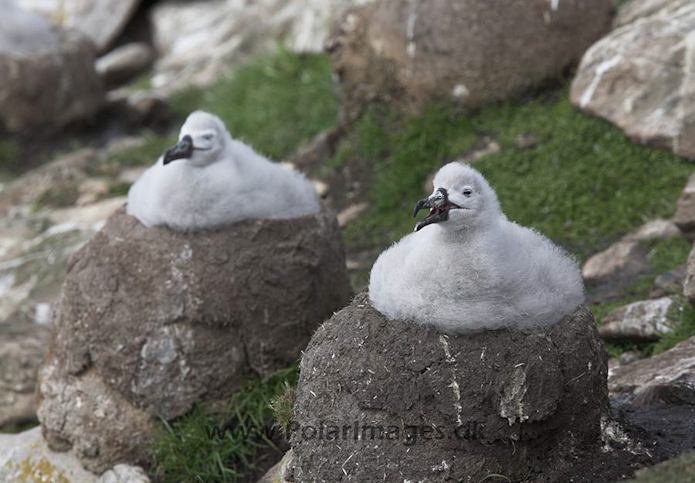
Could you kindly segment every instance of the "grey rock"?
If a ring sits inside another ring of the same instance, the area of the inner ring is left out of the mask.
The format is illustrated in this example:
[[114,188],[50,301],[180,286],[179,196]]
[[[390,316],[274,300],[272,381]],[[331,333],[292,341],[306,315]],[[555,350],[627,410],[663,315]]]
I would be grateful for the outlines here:
[[659,299],[635,302],[612,311],[604,317],[602,325],[599,329],[599,333],[603,339],[612,341],[631,342],[640,342],[657,341],[662,335],[672,332],[677,324],[676,320],[672,320],[669,316],[669,311],[673,310],[678,305],[672,297],[664,297]]
[[134,42],[119,47],[111,51],[97,60],[94,68],[101,78],[105,85],[117,85],[131,79],[146,70],[150,65],[154,58],[155,54],[151,46],[143,42]]
[[641,352],[636,350],[626,350],[620,354],[619,361],[619,365],[627,365],[638,360],[644,359],[645,355]]
[[282,459],[267,472],[257,483],[290,483],[289,476],[292,470],[292,466],[294,462],[294,454],[291,449],[286,452]]
[[263,377],[294,362],[320,322],[346,303],[350,294],[339,227],[333,215],[325,211],[316,215],[287,220],[248,220],[217,231],[182,233],[163,228],[146,228],[135,219],[119,211],[108,220],[105,227],[73,257],[56,311],[54,339],[39,377],[39,417],[51,448],[72,448],[85,466],[98,473],[118,463],[140,463],[149,457],[147,446],[155,418],[171,419],[186,413],[197,401],[225,402],[251,373]]
[[0,16],[0,53],[6,53],[18,55],[22,55],[44,49],[54,48],[59,42],[59,37],[48,21],[40,15],[26,10],[15,4],[13,0],[0,0],[0,8],[2,8],[2,16]]
[[61,453],[50,450],[41,435],[41,428],[37,427],[19,434],[0,434],[0,481],[8,483],[31,483],[35,482],[58,483],[96,483],[97,476],[83,469],[77,458],[72,453]]
[[605,0],[528,2],[523,0],[510,0],[500,3],[478,0],[424,2],[419,0],[383,0],[358,10],[350,11],[337,26],[327,45],[333,56],[335,70],[341,81],[350,111],[375,98],[398,103],[417,111],[433,99],[452,99],[471,108],[516,96],[559,74],[563,69],[579,60],[586,49],[609,28],[610,2]]
[[623,239],[610,246],[609,248],[592,256],[587,260],[582,268],[582,274],[586,283],[599,283],[614,279],[627,278],[637,274],[648,268],[648,256],[649,250],[638,241],[627,239]]
[[[294,458],[291,481],[343,481],[347,479],[363,482],[392,481],[480,481],[491,474],[502,474],[515,481],[571,481],[568,475],[574,460],[599,456],[608,401],[606,382],[608,356],[599,339],[592,314],[583,306],[551,327],[540,330],[508,331],[488,331],[455,338],[402,321],[388,321],[370,306],[367,294],[361,294],[348,306],[322,325],[313,337],[302,360],[291,439]],[[542,474],[540,478],[525,479],[531,474]]]
[[150,479],[140,467],[128,465],[120,464],[117,465],[100,476],[96,483],[150,483]]
[[94,69],[95,53],[91,44],[86,40],[65,34],[61,38],[61,42],[54,48],[41,50],[24,55],[0,53],[0,126],[12,132],[27,132],[36,130],[55,131],[59,130],[69,123],[87,119],[96,114],[103,105],[103,88],[100,80]]
[[672,219],[677,226],[688,240],[695,241],[695,172],[689,178],[683,192],[677,201],[676,211]]
[[653,289],[649,296],[653,299],[671,295],[680,294],[683,290],[686,274],[686,267],[683,265],[660,275],[654,280]]
[[173,119],[168,96],[163,91],[157,90],[142,90],[132,91],[126,88],[111,90],[107,95],[107,102],[110,109],[131,125],[166,125]]
[[140,4],[142,0],[15,0],[23,7],[43,14],[64,28],[75,30],[88,38],[97,48],[99,52],[106,52],[122,32]]
[[161,54],[155,65],[155,73],[152,80],[154,88],[177,90],[190,85],[206,85],[229,72],[231,68],[253,55],[272,50],[280,40],[293,52],[320,52],[333,22],[349,7],[369,3],[373,0],[223,0],[182,2],[175,0],[166,0],[157,3],[151,10],[151,20],[156,48]]
[[[691,2],[660,2],[661,5],[672,4],[679,7],[659,10],[650,15],[619,27],[592,46],[584,55],[571,87],[570,97],[573,104],[585,112],[605,119],[621,128],[629,137],[645,145],[672,150],[676,154],[688,157],[695,157],[695,108],[692,99],[695,94],[695,77],[691,60],[695,54],[695,44],[692,40],[695,27],[695,5]],[[634,0],[626,3],[626,8],[637,9],[642,5],[646,11],[658,3],[651,0]]]
[[676,224],[672,220],[656,219],[645,223],[634,232],[626,236],[627,240],[643,241],[662,240],[680,236],[681,232]]
[[659,403],[678,405],[682,404],[695,405],[695,346],[695,338],[691,338],[680,343],[662,354],[634,362],[628,365],[616,367],[610,371],[608,382],[609,390],[614,397],[627,396],[634,399],[633,403],[638,406]]
[[691,302],[695,302],[695,245],[689,254],[688,259],[686,265],[686,269],[685,278],[683,284],[683,293]]
[[655,15],[670,14],[691,3],[690,0],[631,0],[622,3],[614,19],[613,26],[617,28],[630,24],[642,19],[646,19]]
[[683,284],[685,281],[685,265],[683,265],[660,275],[654,279],[654,287],[649,295],[650,298],[654,299],[664,297],[668,295],[673,295],[680,294],[683,290]]
[[20,320],[13,319],[0,324],[0,391],[0,428],[14,424],[20,424],[33,419],[36,411],[35,388],[38,368],[42,361],[50,338],[50,333],[47,327],[40,326]]
[[41,428],[37,427],[18,434],[0,434],[0,481],[8,483],[32,483],[36,482],[49,483],[149,483],[150,480],[141,468],[127,465],[118,465],[99,476],[84,469],[77,458],[70,452],[54,452],[47,445],[41,434]]

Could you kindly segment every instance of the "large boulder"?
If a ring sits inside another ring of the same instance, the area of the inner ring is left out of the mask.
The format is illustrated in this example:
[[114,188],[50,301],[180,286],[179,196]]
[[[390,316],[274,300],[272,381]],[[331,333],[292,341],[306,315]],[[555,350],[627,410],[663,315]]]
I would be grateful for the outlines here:
[[[587,113],[601,117],[623,129],[628,136],[646,145],[669,149],[681,156],[695,157],[695,66],[691,60],[695,54],[695,2],[632,0],[623,7],[631,12],[620,15],[622,25],[591,47],[584,56],[572,84],[570,96],[573,104]],[[629,18],[635,20],[627,24]]]
[[223,0],[182,2],[177,0],[164,0],[156,4],[151,11],[151,20],[155,43],[161,55],[155,66],[155,73],[152,80],[154,87],[170,90],[177,90],[193,84],[205,85],[228,73],[233,64],[249,59],[252,55],[272,50],[280,40],[291,50],[297,52],[320,52],[333,22],[349,7],[369,3],[374,0]]
[[617,397],[624,396],[629,398],[637,405],[657,404],[686,405],[695,405],[695,337],[680,343],[662,354],[612,369],[608,382],[611,394]]
[[142,0],[15,0],[22,6],[33,11],[39,12],[45,15],[61,27],[77,31],[91,40],[100,52],[105,52],[114,43],[136,11]]
[[660,15],[666,13],[672,13],[684,6],[691,3],[691,0],[629,0],[622,3],[614,19],[613,24],[614,28],[621,27],[641,19],[645,19],[655,15]]
[[314,335],[302,359],[291,439],[295,481],[456,481],[481,481],[498,473],[513,481],[553,482],[562,481],[591,481],[578,476],[579,461],[596,463],[608,426],[607,361],[607,354],[599,339],[593,316],[586,307],[580,307],[553,326],[532,330],[506,330],[486,331],[464,336],[449,336],[402,321],[389,321],[371,307],[367,294],[361,294],[347,307],[328,320]]
[[500,3],[481,0],[445,1],[382,0],[358,10],[348,13],[336,28],[328,46],[333,55],[335,70],[339,76],[350,104],[360,105],[374,98],[401,103],[417,109],[433,99],[457,99],[463,106],[474,107],[515,96],[561,74],[565,68],[579,61],[585,50],[608,29],[610,16],[610,2],[606,0],[506,0]]
[[618,342],[651,342],[658,341],[660,337],[673,331],[677,325],[677,317],[673,314],[678,312],[680,305],[676,297],[668,296],[657,299],[634,302],[614,310],[605,316],[599,329],[599,334],[603,339]]
[[340,233],[335,217],[329,212],[294,219],[278,220],[247,220],[216,231],[178,232],[163,227],[146,228],[134,218],[119,210],[96,236],[73,257],[56,311],[55,333],[46,362],[39,373],[39,418],[51,448],[64,450],[72,447],[85,466],[98,473],[119,462],[146,463],[149,456],[147,446],[156,418],[172,419],[185,413],[200,400],[211,404],[227,400],[250,374],[263,377],[294,362],[318,325],[347,302],[350,293]]
[[7,52],[0,52],[0,127],[12,132],[56,131],[70,123],[90,118],[98,112],[103,103],[103,87],[94,67],[95,52],[91,43],[86,39],[68,34],[62,34],[54,45],[27,53]]

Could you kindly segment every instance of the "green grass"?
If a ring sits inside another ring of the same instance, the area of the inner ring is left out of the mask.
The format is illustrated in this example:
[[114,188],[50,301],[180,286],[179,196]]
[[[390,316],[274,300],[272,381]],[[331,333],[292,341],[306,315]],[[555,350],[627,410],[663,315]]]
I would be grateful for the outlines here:
[[686,262],[691,246],[686,240],[680,237],[676,237],[664,240],[657,240],[644,243],[650,250],[648,256],[649,267],[645,272],[638,276],[629,284],[623,287],[613,300],[590,307],[599,325],[603,319],[610,311],[630,303],[649,298],[654,286],[654,282],[657,277],[682,265]]
[[671,333],[663,335],[660,339],[651,349],[651,354],[658,354],[666,351],[674,346],[678,343],[691,337],[695,336],[695,309],[691,304],[687,303],[677,308],[674,315],[678,323],[674,331]]
[[[654,280],[659,276],[684,264],[687,259],[691,246],[686,240],[680,237],[675,237],[664,240],[657,240],[645,243],[650,249],[648,256],[649,266],[646,271],[629,284],[624,287],[614,300],[591,306],[591,310],[598,324],[601,325],[606,315],[618,308],[634,302],[651,298],[650,294],[654,288]],[[656,343],[633,344],[605,343],[610,355],[617,358],[624,350],[642,350],[650,354],[656,354],[664,351],[681,341],[695,334],[695,310],[683,300],[671,315],[677,324],[677,329],[671,334],[666,334]],[[672,295],[680,295],[680,292]]]
[[0,182],[12,179],[19,170],[21,170],[22,165],[21,152],[19,147],[15,142],[3,140],[0,140]]
[[233,137],[243,140],[264,154],[276,160],[283,159],[294,151],[301,142],[334,125],[337,118],[338,106],[331,79],[331,67],[329,58],[324,55],[296,55],[280,47],[276,53],[262,57],[237,70],[231,79],[221,81],[211,88],[203,91],[193,89],[180,94],[172,100],[172,107],[177,114],[184,116],[196,109],[207,110],[219,116],[226,124]]
[[[233,137],[249,144],[258,151],[275,160],[282,160],[290,154],[303,142],[335,124],[338,111],[338,103],[332,87],[330,61],[327,55],[299,55],[291,53],[281,47],[274,53],[261,57],[236,70],[232,77],[220,81],[208,88],[189,88],[172,96],[171,101],[172,110],[181,123],[193,110],[205,110],[217,115],[223,120]],[[144,165],[153,164],[162,152],[175,141],[177,133],[166,136],[147,134],[145,146],[124,151],[111,157],[108,161],[129,165]]]
[[414,202],[421,197],[423,184],[428,174],[445,161],[462,154],[474,144],[476,137],[471,128],[470,120],[456,109],[444,106],[433,106],[420,117],[404,117],[391,110],[375,108],[367,113],[354,128],[354,134],[343,140],[339,145],[334,165],[344,164],[347,159],[356,159],[373,166],[374,173],[370,196],[371,210],[356,222],[347,226],[343,233],[347,246],[358,249],[372,246],[385,247],[411,231],[413,226],[411,215]]
[[111,154],[104,162],[107,164],[116,164],[122,166],[140,166],[153,164],[165,150],[176,142],[177,134],[173,133],[167,136],[158,135],[152,132],[147,132],[143,135],[144,139],[144,144],[138,148],[127,149]]
[[[422,186],[427,175],[464,152],[485,134],[501,144],[501,152],[486,155],[474,164],[486,177],[498,194],[503,209],[511,220],[536,228],[583,259],[600,250],[647,219],[671,215],[675,202],[693,168],[692,164],[668,152],[643,148],[630,142],[620,130],[600,120],[586,117],[571,106],[564,90],[520,104],[509,103],[489,107],[471,115],[450,106],[433,107],[421,117],[401,118],[400,122],[393,122],[393,114],[381,115],[378,122],[373,122],[374,111],[359,122],[358,130],[370,125],[370,145],[380,147],[371,150],[363,138],[349,138],[339,151],[339,156],[362,157],[374,166],[375,174],[371,189],[372,209],[368,215],[345,230],[346,241],[350,247],[386,246],[412,230],[413,224],[410,214],[411,205],[423,195]],[[517,138],[533,134],[540,142],[532,148],[521,149],[516,146]],[[371,139],[380,131],[382,136],[377,141]]]
[[283,392],[272,400],[271,407],[273,411],[275,419],[275,425],[287,435],[290,424],[294,418],[294,405],[296,401],[296,386],[286,382],[286,386]]
[[152,472],[157,481],[163,483],[235,483],[249,470],[253,470],[269,452],[278,450],[267,436],[267,431],[274,425],[275,417],[271,404],[286,391],[287,387],[297,385],[297,365],[277,372],[266,381],[250,380],[233,396],[224,415],[217,417],[199,405],[187,415],[171,423],[162,422],[154,447],[154,463]]

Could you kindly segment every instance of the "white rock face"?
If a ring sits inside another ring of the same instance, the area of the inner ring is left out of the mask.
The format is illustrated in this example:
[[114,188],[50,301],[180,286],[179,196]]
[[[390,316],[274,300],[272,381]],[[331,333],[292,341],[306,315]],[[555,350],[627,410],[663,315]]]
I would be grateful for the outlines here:
[[122,32],[127,23],[135,12],[141,0],[15,0],[25,8],[44,14],[60,27],[76,30],[91,40],[100,52],[105,52]]
[[431,208],[430,214],[416,225],[416,232],[408,235],[380,255],[371,271],[369,291],[371,301],[375,308],[390,319],[402,319],[432,325],[445,332],[464,333],[487,329],[545,326],[554,324],[584,301],[583,281],[576,261],[540,233],[508,221],[501,210],[495,193],[484,178],[474,169],[458,163],[450,163],[442,168],[434,178],[435,193],[426,200],[418,202],[416,210],[422,205]]
[[602,338],[610,340],[631,341],[651,341],[658,340],[660,336],[673,331],[674,323],[667,316],[675,301],[670,297],[664,297],[659,299],[636,302],[617,309],[607,315],[604,319],[599,331]]
[[114,49],[96,61],[95,68],[106,84],[111,85],[117,84],[130,79],[145,70],[149,65],[155,55],[150,46],[143,42],[133,42]]
[[691,0],[632,0],[623,3],[614,20],[614,27],[617,28],[634,22],[640,19],[645,19],[654,15],[674,12],[684,6],[692,3]]
[[55,47],[59,42],[59,38],[49,22],[42,16],[18,7],[13,0],[0,0],[0,8],[3,12],[0,16],[0,52],[5,53],[24,54],[43,49]]
[[350,7],[370,3],[374,0],[225,0],[180,2],[173,0],[165,0],[154,6],[151,16],[155,41],[161,56],[155,67],[155,75],[152,80],[154,87],[175,90],[192,83],[202,85],[208,84],[223,74],[227,73],[232,63],[246,59],[253,54],[274,48],[277,40],[282,40],[289,49],[299,52],[317,52],[323,50],[323,44],[334,20]]
[[646,0],[633,0],[625,4],[626,13],[619,15],[619,27],[591,47],[584,56],[571,86],[571,99],[573,104],[586,112],[603,118],[623,129],[627,135],[644,144],[672,150],[676,154],[689,157],[695,156],[695,105],[692,101],[695,95],[695,25],[695,3]]
[[123,464],[118,464],[112,469],[102,474],[96,483],[149,483],[150,479],[140,467]]
[[656,219],[647,222],[633,232],[628,234],[604,250],[591,256],[582,267],[582,274],[586,282],[600,282],[633,276],[648,268],[648,262],[649,250],[642,242],[665,239],[681,236],[681,231],[673,220]]
[[0,481],[11,483],[17,482],[42,481],[54,483],[60,482],[79,483],[96,483],[97,476],[84,470],[78,460],[70,453],[58,453],[50,450],[41,435],[41,428],[37,427],[19,434],[0,434]]
[[128,465],[117,465],[112,469],[107,471],[100,477],[84,469],[77,458],[70,452],[55,452],[49,449],[41,434],[41,428],[37,427],[18,434],[0,434],[0,481],[7,483],[41,482],[50,483],[149,483],[150,479],[141,468]]
[[608,385],[611,394],[616,396],[635,395],[634,405],[644,404],[664,403],[677,405],[684,404],[691,405],[695,403],[695,336],[678,344],[664,353],[612,369],[609,374]]
[[189,116],[181,129],[178,143],[167,151],[131,188],[128,195],[127,213],[136,217],[146,226],[166,225],[177,230],[199,230],[219,227],[248,219],[275,219],[294,218],[320,212],[320,203],[312,184],[300,173],[272,162],[257,153],[250,147],[232,138],[223,123],[217,116],[197,110]]

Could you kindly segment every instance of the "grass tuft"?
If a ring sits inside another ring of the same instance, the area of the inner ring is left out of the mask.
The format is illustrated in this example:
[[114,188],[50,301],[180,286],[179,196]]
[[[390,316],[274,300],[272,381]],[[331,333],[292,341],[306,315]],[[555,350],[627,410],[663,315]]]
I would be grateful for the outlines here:
[[296,399],[296,386],[286,383],[285,391],[280,395],[274,398],[271,404],[274,413],[276,426],[280,428],[287,437],[289,427],[294,418],[294,406]]
[[153,449],[154,458],[153,477],[161,483],[187,483],[194,482],[217,483],[235,483],[249,471],[256,469],[271,452],[279,452],[273,440],[274,414],[271,403],[283,394],[287,387],[297,385],[297,365],[285,369],[278,371],[265,381],[250,380],[232,397],[224,414],[218,417],[199,405],[188,414],[172,422],[162,421]]

